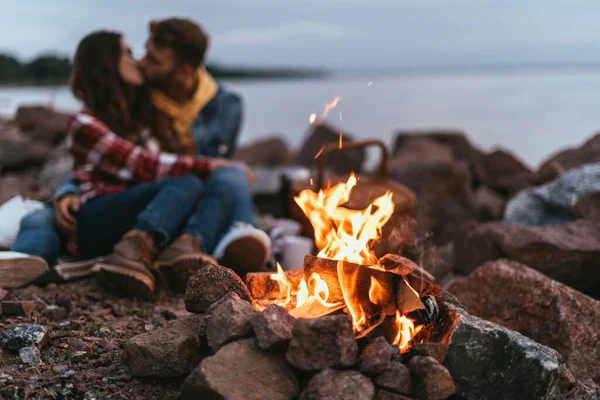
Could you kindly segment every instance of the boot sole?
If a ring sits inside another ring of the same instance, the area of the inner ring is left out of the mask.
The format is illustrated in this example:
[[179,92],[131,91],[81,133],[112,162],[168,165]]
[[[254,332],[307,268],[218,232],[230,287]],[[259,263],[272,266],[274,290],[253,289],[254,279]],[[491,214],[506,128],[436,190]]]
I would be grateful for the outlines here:
[[45,260],[39,257],[31,256],[33,257],[6,259],[0,259],[0,287],[5,288],[16,288],[24,286],[48,272],[49,268]]
[[268,257],[267,250],[261,240],[251,236],[245,236],[234,240],[228,245],[224,252],[223,257],[219,260],[220,264],[233,270],[243,278],[246,273],[253,272],[270,272],[265,266]]
[[211,257],[209,258],[206,256],[195,254],[190,254],[186,255],[183,255],[173,260],[166,262],[155,262],[153,265],[154,269],[162,279],[164,279],[171,290],[176,293],[185,293],[188,279],[199,270],[208,265],[217,262]]
[[103,286],[118,293],[123,293],[137,298],[146,300],[151,298],[155,288],[155,284],[154,279],[143,273],[127,268],[106,264],[99,263],[94,266],[92,270],[93,275],[98,281]]

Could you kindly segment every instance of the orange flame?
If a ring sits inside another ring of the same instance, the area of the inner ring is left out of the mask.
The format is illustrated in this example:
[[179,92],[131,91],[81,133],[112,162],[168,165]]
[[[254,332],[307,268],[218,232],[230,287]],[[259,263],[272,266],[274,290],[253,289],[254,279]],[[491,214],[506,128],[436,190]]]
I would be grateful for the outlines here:
[[[279,290],[280,295],[278,299],[274,303],[282,307],[286,307],[291,301],[291,296],[292,286],[288,280],[283,269],[281,267],[279,263],[277,263],[277,273],[270,275],[270,278],[278,283],[280,291]],[[283,294],[283,298],[281,298],[281,294]]]
[[312,113],[309,118],[309,124],[313,125],[312,124],[316,121],[316,114],[314,113]]
[[414,321],[410,319],[405,316],[401,316],[397,310],[396,315],[396,324],[398,331],[393,343],[398,346],[402,353],[409,349],[410,342],[415,335],[422,329],[422,325],[415,328]]

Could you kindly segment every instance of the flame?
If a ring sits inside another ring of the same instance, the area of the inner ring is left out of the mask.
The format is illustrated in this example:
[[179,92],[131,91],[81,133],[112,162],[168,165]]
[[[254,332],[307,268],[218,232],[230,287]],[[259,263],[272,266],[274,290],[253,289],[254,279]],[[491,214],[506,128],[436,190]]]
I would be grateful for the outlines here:
[[[292,286],[288,280],[283,269],[281,267],[279,263],[277,263],[277,273],[270,275],[270,278],[278,283],[280,291],[280,296],[274,303],[282,307],[286,307],[290,303],[291,299],[291,294]],[[281,299],[281,295],[283,292],[283,299]]]
[[312,113],[309,118],[309,124],[313,125],[312,124],[316,121],[316,114],[314,113]]
[[369,300],[374,304],[380,304],[384,302],[385,300],[385,295],[384,290],[380,283],[372,276],[371,277],[371,282],[369,292]]
[[333,101],[329,103],[326,102],[322,117],[325,118],[331,110],[335,108],[339,102],[341,97],[337,96],[333,99]]
[[394,345],[398,345],[401,352],[405,352],[409,348],[410,342],[415,335],[422,329],[422,324],[415,328],[414,321],[410,319],[405,316],[400,315],[400,312],[396,311],[396,324],[398,332],[393,342]]

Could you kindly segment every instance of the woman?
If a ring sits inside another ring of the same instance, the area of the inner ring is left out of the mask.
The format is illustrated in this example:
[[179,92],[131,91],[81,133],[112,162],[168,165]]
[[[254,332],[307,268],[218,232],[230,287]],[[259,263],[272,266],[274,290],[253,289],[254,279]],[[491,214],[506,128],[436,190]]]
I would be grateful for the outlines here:
[[108,248],[114,248],[105,264],[97,265],[94,269],[97,277],[107,284],[126,293],[140,297],[148,297],[155,289],[154,265],[181,268],[163,271],[168,281],[178,281],[178,275],[192,267],[196,269],[213,260],[201,252],[200,234],[208,226],[221,227],[230,212],[229,200],[224,197],[222,208],[211,215],[212,221],[195,219],[203,186],[201,178],[205,178],[214,170],[232,164],[226,160],[192,156],[178,156],[149,150],[151,137],[163,138],[170,135],[168,126],[153,109],[142,86],[143,78],[127,44],[120,33],[101,31],[89,35],[81,41],[75,54],[71,87],[74,95],[84,103],[85,110],[74,115],[68,126],[69,149],[74,157],[73,178],[82,191],[82,205],[78,215],[77,246],[81,257],[90,258],[106,254]]

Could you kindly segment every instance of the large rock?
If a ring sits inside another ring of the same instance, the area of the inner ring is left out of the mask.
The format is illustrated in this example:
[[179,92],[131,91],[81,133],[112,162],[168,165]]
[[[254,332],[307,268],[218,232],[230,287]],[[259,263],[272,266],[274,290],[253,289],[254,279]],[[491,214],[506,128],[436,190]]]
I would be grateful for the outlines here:
[[181,320],[177,320],[168,327],[154,330],[134,337],[124,344],[124,360],[129,367],[133,376],[140,377],[152,376],[163,377],[174,377],[187,375],[196,366],[203,356],[208,355],[208,349],[205,343],[206,317],[193,316]]
[[394,393],[410,395],[412,389],[411,373],[407,366],[397,361],[394,361],[385,369],[374,378],[374,382],[377,387]]
[[230,269],[222,266],[214,265],[208,265],[197,272],[188,280],[185,297],[185,306],[187,311],[195,313],[205,313],[211,305],[219,300],[227,294],[232,292],[237,294],[241,299],[252,302],[252,298],[246,286],[239,276]]
[[545,161],[542,164],[535,175],[535,182],[541,184],[553,180],[565,171],[583,164],[594,163],[600,162],[600,134],[597,134],[579,147],[565,149],[551,156]]
[[51,147],[46,144],[29,140],[25,141],[8,141],[0,142],[0,165],[3,171],[14,171],[21,170],[34,165],[42,164],[47,158],[51,151]]
[[482,154],[478,159],[480,166],[478,169],[477,178],[480,184],[504,195],[511,195],[532,184],[533,174],[531,170],[520,160],[516,156],[505,150],[498,149],[487,154]]
[[367,345],[362,351],[358,359],[358,370],[365,375],[374,375],[380,373],[389,367],[393,356],[397,350],[389,344],[386,338],[382,336],[380,336]]
[[293,158],[293,154],[288,144],[284,139],[277,137],[258,140],[252,143],[238,148],[233,156],[234,160],[240,161],[244,162],[250,166],[281,166],[290,164]]
[[443,364],[451,374],[456,388],[456,395],[466,400],[495,399],[501,400],[526,399],[550,399],[552,394],[556,392],[561,360],[560,355],[554,350],[539,344],[518,333],[471,315],[462,309],[448,304],[449,311],[455,313],[458,318],[449,337],[449,350]]
[[600,284],[600,224],[581,220],[569,224],[533,227],[495,222],[465,227],[455,235],[456,270],[467,275],[483,263],[501,258],[508,258],[525,264],[555,279],[581,291],[593,294],[598,289],[594,287]]
[[[296,156],[295,163],[302,166],[311,167],[318,165],[315,157],[324,145],[335,144],[339,143],[340,131],[326,124],[314,124],[314,126],[300,150]],[[334,153],[327,157],[327,166],[336,174],[347,174],[351,172],[360,173],[366,154],[364,149],[358,148]],[[352,141],[352,135],[343,131],[343,142],[347,142]]]
[[273,354],[266,354],[259,351],[256,347],[252,338],[241,341],[230,343],[223,347],[214,355],[203,360],[197,368],[193,370],[184,383],[181,390],[180,400],[213,399],[244,400],[290,400],[298,397],[299,391],[298,384],[294,375],[281,356]]
[[293,338],[289,345],[286,355],[286,359],[292,366],[305,371],[315,371],[330,367],[347,367],[353,365],[356,360],[358,349],[354,336],[351,318],[344,314],[343,315],[329,316],[313,319],[297,319],[293,329]]
[[32,324],[21,324],[11,329],[0,332],[0,348],[10,351],[18,353],[22,347],[32,347],[41,348],[47,339],[47,334],[48,332],[46,328],[40,325]]
[[252,320],[258,313],[249,302],[233,297],[222,302],[215,307],[207,321],[207,336],[208,344],[214,353],[225,344],[234,340],[249,336],[252,332]]
[[431,357],[416,356],[411,359],[409,363],[410,372],[413,378],[414,391],[419,399],[434,400],[443,400],[448,398],[454,394],[456,390],[453,380],[447,369],[438,362],[435,358]]
[[580,381],[588,377],[600,382],[600,302],[549,278],[542,274],[522,264],[506,259],[484,264],[464,280],[451,286],[448,290],[457,296],[472,314],[516,331],[558,351],[563,357],[570,369]]
[[375,390],[371,381],[365,376],[355,371],[340,371],[327,368],[320,372],[311,379],[300,397],[300,400],[345,400],[349,399],[358,400],[372,400],[375,394]]
[[17,111],[15,119],[22,131],[30,131],[34,139],[56,144],[65,137],[68,122],[70,115],[65,113],[59,112],[43,106],[21,106]]
[[581,197],[574,206],[573,213],[576,218],[584,219],[597,222],[600,222],[600,192],[594,192]]
[[264,308],[263,312],[257,314],[252,320],[252,326],[256,336],[258,345],[261,350],[275,350],[284,349],[292,338],[292,333],[295,320],[286,310],[279,306],[272,304]]
[[503,216],[505,204],[504,200],[500,195],[486,187],[482,186],[475,191],[475,200],[478,212],[479,218],[482,221],[501,220]]

